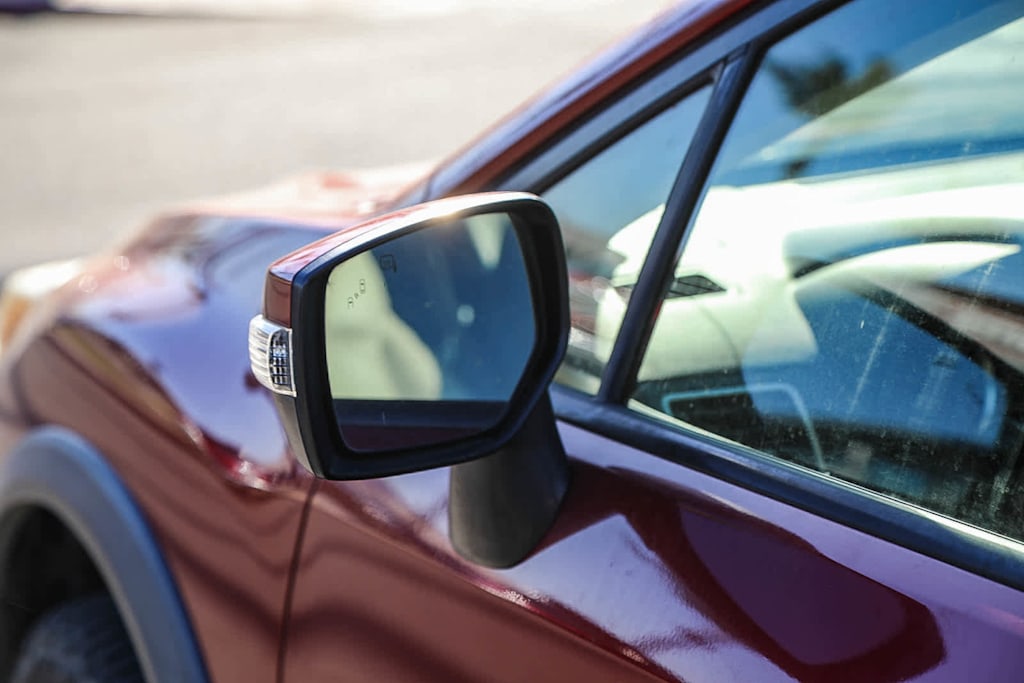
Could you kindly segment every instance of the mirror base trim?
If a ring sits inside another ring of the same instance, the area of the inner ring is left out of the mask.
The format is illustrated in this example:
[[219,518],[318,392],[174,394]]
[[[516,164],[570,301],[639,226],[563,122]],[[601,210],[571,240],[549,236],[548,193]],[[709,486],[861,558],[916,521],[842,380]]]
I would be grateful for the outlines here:
[[503,447],[488,456],[452,467],[450,475],[449,528],[452,543],[457,552],[470,561],[492,568],[508,568],[520,562],[532,553],[555,521],[569,485],[569,470],[565,451],[558,433],[549,395],[544,393],[517,434]]

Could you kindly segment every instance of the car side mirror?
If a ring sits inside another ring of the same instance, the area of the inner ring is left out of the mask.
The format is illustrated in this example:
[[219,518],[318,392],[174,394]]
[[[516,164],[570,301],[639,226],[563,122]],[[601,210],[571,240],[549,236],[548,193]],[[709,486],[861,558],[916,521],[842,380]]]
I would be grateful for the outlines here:
[[388,214],[330,236],[274,263],[267,276],[264,312],[250,323],[250,359],[255,377],[274,393],[294,453],[316,476],[329,479],[363,479],[461,463],[500,451],[520,432],[542,398],[566,348],[568,324],[565,260],[557,220],[544,202],[530,194],[494,193],[445,199]]

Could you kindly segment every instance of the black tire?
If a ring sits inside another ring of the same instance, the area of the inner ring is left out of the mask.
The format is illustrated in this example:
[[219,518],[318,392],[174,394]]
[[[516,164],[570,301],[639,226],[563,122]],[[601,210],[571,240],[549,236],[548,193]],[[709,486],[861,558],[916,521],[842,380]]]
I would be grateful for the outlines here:
[[143,677],[128,636],[112,600],[106,594],[81,598],[58,605],[42,616],[32,628],[23,644],[10,683],[144,683]]

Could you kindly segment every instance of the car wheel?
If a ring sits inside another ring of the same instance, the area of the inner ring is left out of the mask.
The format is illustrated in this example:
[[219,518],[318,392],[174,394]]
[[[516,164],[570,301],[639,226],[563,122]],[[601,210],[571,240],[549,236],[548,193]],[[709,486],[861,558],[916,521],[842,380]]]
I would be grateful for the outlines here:
[[94,595],[58,605],[42,616],[27,635],[10,683],[140,683],[144,680],[127,634],[112,600],[107,595]]

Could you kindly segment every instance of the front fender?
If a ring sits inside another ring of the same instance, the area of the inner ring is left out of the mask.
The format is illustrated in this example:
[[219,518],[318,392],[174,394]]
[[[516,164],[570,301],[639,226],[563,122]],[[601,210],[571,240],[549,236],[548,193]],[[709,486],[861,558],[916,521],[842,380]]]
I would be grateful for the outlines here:
[[44,426],[25,437],[4,460],[0,472],[0,566],[7,566],[10,550],[6,528],[24,507],[42,508],[59,518],[83,545],[100,572],[120,612],[147,680],[151,683],[205,683],[208,679],[196,640],[180,596],[152,532],[120,478],[90,443],[67,429]]

